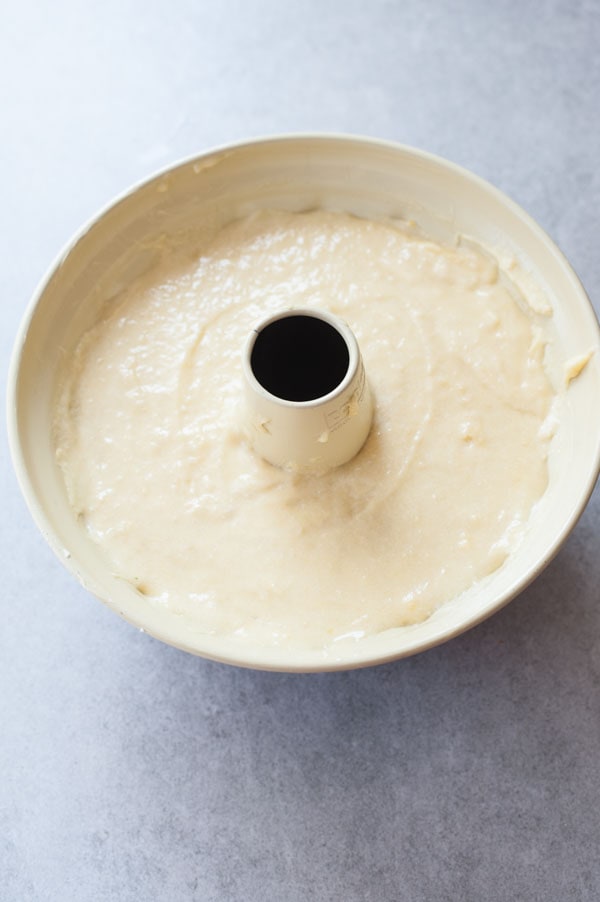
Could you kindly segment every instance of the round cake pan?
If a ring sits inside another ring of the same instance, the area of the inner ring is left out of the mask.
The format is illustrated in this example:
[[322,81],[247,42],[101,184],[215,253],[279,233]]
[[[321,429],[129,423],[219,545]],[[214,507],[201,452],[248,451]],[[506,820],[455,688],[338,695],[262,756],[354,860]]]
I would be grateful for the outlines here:
[[[16,473],[33,518],[58,557],[88,589],[128,621],[165,642],[195,654],[243,666],[290,671],[333,670],[370,665],[407,656],[446,641],[483,620],[520,592],[548,563],[571,531],[593,490],[600,464],[600,419],[590,413],[600,409],[599,328],[593,309],[575,273],[551,239],[522,209],[485,181],[453,164],[418,150],[386,142],[346,136],[302,135],[261,139],[217,149],[183,162],[134,187],[89,222],[59,256],[32,299],[15,343],[8,386],[9,439]],[[549,305],[550,356],[560,400],[559,423],[549,456],[550,486],[532,513],[524,541],[501,568],[457,598],[441,606],[428,620],[410,627],[396,628],[339,648],[296,650],[250,645],[232,637],[201,634],[163,606],[154,605],[111,571],[111,565],[74,517],[54,454],[52,435],[53,408],[61,372],[83,334],[96,321],[104,304],[155,263],[157,239],[194,227],[209,237],[227,223],[264,207],[298,212],[323,207],[367,217],[413,220],[434,239],[452,242],[460,235],[492,251],[540,305]],[[568,385],[561,368],[565,361],[590,351],[592,356],[581,374]]]

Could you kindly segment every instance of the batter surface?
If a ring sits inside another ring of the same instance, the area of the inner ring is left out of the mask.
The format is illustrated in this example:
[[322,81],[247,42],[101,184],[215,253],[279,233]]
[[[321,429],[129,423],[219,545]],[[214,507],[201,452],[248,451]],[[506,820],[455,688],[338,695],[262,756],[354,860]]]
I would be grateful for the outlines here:
[[[240,636],[264,643],[318,648],[340,638],[355,638],[418,621],[500,566],[519,542],[531,510],[546,488],[549,430],[543,427],[554,395],[545,371],[541,318],[517,298],[491,258],[470,247],[449,248],[422,237],[410,228],[326,212],[295,214],[264,211],[228,226],[203,248],[165,249],[163,261],[107,307],[105,315],[79,344],[56,410],[56,450],[74,509],[117,573],[154,605],[165,605],[197,631]],[[273,467],[253,454],[243,435],[241,349],[252,327],[265,316],[292,307],[325,308],[348,322],[358,340],[375,401],[375,422],[363,450],[349,464],[317,476],[299,476]]]

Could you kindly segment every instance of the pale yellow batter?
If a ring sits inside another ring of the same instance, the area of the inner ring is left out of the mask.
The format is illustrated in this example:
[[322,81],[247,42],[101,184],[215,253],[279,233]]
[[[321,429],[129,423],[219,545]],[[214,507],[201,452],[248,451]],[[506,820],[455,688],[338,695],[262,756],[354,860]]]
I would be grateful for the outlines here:
[[[207,633],[232,634],[268,644],[320,647],[343,636],[359,637],[418,621],[498,567],[519,542],[531,510],[546,488],[549,430],[543,427],[554,395],[545,371],[541,317],[516,298],[492,259],[472,248],[443,248],[409,228],[325,212],[298,214],[263,212],[225,228],[207,247],[165,250],[163,262],[109,305],[104,318],[81,341],[56,412],[56,448],[73,507],[120,577],[131,582],[150,604],[164,605]],[[322,307],[346,320],[356,334],[375,400],[375,422],[364,449],[348,465],[317,476],[296,476],[260,460],[247,445],[241,427],[241,350],[252,326],[266,315],[291,307]]]

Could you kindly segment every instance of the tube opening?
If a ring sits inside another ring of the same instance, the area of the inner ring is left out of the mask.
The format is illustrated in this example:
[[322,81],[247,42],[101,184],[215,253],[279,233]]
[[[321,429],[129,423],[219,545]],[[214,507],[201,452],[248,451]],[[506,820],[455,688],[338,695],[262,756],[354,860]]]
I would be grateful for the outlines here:
[[348,372],[350,361],[350,353],[345,338],[331,323],[316,316],[303,313],[283,316],[268,323],[257,334],[251,351],[250,362],[251,370],[258,383],[272,395],[283,400],[295,402],[311,401],[326,396],[342,383]]

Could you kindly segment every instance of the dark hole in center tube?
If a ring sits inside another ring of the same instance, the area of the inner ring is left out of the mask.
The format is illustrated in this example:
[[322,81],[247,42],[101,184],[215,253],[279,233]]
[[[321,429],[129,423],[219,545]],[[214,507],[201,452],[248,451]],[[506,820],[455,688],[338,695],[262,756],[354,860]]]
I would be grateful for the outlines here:
[[257,335],[252,349],[250,363],[254,376],[263,388],[280,399],[299,402],[312,400],[325,396],[339,386],[348,372],[349,362],[349,351],[345,340],[338,330],[325,320],[308,315],[300,314],[282,317],[265,326]]

